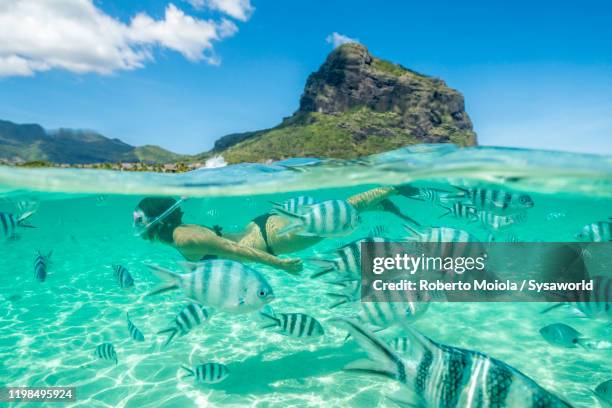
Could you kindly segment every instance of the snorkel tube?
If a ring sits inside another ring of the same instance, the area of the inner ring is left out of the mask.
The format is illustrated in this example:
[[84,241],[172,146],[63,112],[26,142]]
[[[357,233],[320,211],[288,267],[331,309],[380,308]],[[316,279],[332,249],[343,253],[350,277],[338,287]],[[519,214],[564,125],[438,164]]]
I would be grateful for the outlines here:
[[185,201],[189,198],[185,196],[183,196],[161,214],[153,219],[154,220],[149,221],[143,211],[141,210],[134,211],[133,216],[133,226],[139,230],[135,232],[135,236],[140,237],[148,231],[152,227],[157,224],[161,222],[173,212],[177,208]]

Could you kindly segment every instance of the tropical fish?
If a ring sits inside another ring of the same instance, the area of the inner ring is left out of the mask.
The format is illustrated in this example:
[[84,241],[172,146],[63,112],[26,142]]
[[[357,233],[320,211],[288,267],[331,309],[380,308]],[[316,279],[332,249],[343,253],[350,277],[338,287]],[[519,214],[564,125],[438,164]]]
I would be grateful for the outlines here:
[[14,214],[4,212],[0,212],[0,231],[6,240],[14,239],[16,236],[16,230],[18,227],[25,228],[34,228],[34,227],[24,223],[28,218],[34,214],[34,211],[24,213],[19,216],[15,216]]
[[128,330],[131,338],[137,341],[141,342],[145,340],[144,337],[143,333],[134,325],[129,316],[129,312],[126,312],[127,322],[128,326]]
[[410,344],[406,349],[406,354],[402,358],[364,327],[350,320],[336,319],[340,324],[346,328],[368,355],[369,359],[360,360],[348,365],[345,370],[354,372],[378,375],[396,380],[405,385],[401,392],[390,398],[402,406],[442,408],[451,407],[473,407],[490,408],[497,407],[520,408],[531,407],[536,408],[543,407],[552,408],[571,407],[571,405],[543,388],[533,380],[514,368],[498,360],[479,352],[457,348],[437,343],[409,327],[404,328]]
[[345,277],[349,277],[353,279],[361,279],[361,248],[363,243],[385,243],[389,244],[375,247],[388,255],[394,253],[393,248],[397,249],[397,245],[393,246],[393,241],[379,237],[369,237],[353,241],[331,252],[333,259],[311,258],[308,261],[322,268],[310,277],[316,278],[331,272],[336,272]]
[[276,208],[276,212],[290,220],[289,224],[279,230],[278,234],[283,235],[291,232],[295,232],[299,235],[310,236],[333,237],[346,235],[352,232],[357,226],[359,222],[359,216],[357,210],[350,204],[342,200],[330,200],[312,205],[302,214],[295,213],[287,211],[281,208]]
[[567,306],[571,308],[574,314],[580,317],[607,320],[612,321],[612,277],[598,275],[591,278],[593,282],[593,288],[589,291],[582,291],[572,296],[571,301],[557,303],[543,310],[541,313],[545,313],[553,309],[563,306]]
[[582,334],[566,324],[560,323],[555,323],[541,328],[539,332],[546,341],[552,345],[569,348],[574,348],[579,345],[583,347],[586,340],[582,335]]
[[114,275],[121,289],[126,289],[134,286],[134,281],[132,277],[127,268],[121,265],[114,265],[112,266],[114,273]]
[[458,194],[447,198],[466,198],[476,209],[505,214],[534,207],[534,202],[529,195],[496,188],[490,188],[480,187],[472,188],[454,187],[462,191]]
[[598,385],[593,392],[600,402],[603,408],[612,407],[612,379],[604,382]]
[[445,243],[468,242],[479,242],[479,239],[465,230],[446,227],[413,227],[405,224],[404,227],[409,234],[405,239],[410,242],[436,242]]
[[612,221],[599,221],[584,226],[578,234],[576,234],[576,238],[584,242],[612,242]]
[[46,280],[47,272],[47,267],[49,263],[52,254],[52,250],[46,255],[42,255],[40,251],[39,251],[37,256],[35,260],[34,266],[35,276],[38,281],[43,282]]
[[445,203],[449,197],[452,193],[446,190],[434,188],[419,188],[418,193],[413,195],[407,196],[407,198],[431,203],[432,204],[436,204]]
[[404,327],[411,324],[422,317],[428,309],[433,296],[429,292],[389,291],[372,291],[362,294],[360,290],[352,296],[348,295],[328,293],[327,295],[337,299],[336,303],[329,308],[334,308],[341,305],[362,300],[359,304],[359,311],[356,317],[360,322],[376,329],[380,330],[395,326]]
[[180,263],[187,273],[181,274],[153,265],[147,265],[159,278],[165,281],[162,285],[147,295],[149,296],[180,288],[186,297],[205,306],[233,313],[246,313],[258,310],[275,298],[272,288],[264,277],[257,271],[236,261],[228,260],[208,260],[197,263],[186,262]]
[[522,222],[526,220],[526,212],[518,212],[513,214],[505,215],[499,215],[489,211],[481,211],[477,211],[475,215],[477,220],[485,227],[490,228],[496,230],[507,227]]
[[301,313],[281,313],[271,314],[260,312],[262,316],[268,320],[269,325],[263,328],[270,328],[274,327],[280,329],[280,333],[291,337],[295,337],[299,338],[306,337],[310,338],[324,335],[324,330],[322,326],[314,317]]
[[228,367],[224,365],[219,363],[212,362],[195,366],[193,369],[183,365],[182,368],[189,373],[182,378],[194,376],[196,382],[203,383],[211,384],[218,383],[224,380],[230,374]]
[[110,343],[103,343],[97,346],[95,350],[94,355],[100,359],[114,361],[116,365],[118,362],[117,355],[113,345]]
[[275,208],[280,208],[286,211],[297,214],[302,214],[307,211],[308,211],[308,207],[316,203],[317,202],[315,198],[308,196],[299,196],[282,202],[277,202],[271,201]]
[[447,211],[438,218],[444,217],[448,215],[452,215],[453,217],[470,221],[474,221],[477,220],[477,210],[474,206],[465,204],[460,201],[456,201],[450,206],[441,206]]
[[175,317],[172,326],[158,332],[157,334],[170,333],[163,347],[166,347],[178,333],[181,336],[185,335],[191,331],[194,328],[209,319],[209,314],[207,310],[200,305],[195,303],[191,303],[183,308]]

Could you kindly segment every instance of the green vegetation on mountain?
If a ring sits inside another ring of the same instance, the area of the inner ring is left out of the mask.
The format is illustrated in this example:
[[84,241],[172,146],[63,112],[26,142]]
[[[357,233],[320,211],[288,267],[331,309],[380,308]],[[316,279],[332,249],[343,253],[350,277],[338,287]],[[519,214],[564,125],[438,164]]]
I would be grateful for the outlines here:
[[0,158],[10,162],[55,163],[80,164],[88,163],[127,162],[164,163],[180,161],[184,156],[172,153],[157,146],[149,146],[135,147],[116,139],[109,139],[93,131],[65,129],[50,132],[35,124],[26,124],[22,125],[0,120]]
[[298,111],[274,128],[253,132],[229,135],[218,140],[213,150],[205,155],[220,154],[230,163],[249,161],[254,162],[300,156],[351,158],[367,155],[418,143],[454,143],[460,146],[471,146],[477,143],[470,119],[464,109],[463,96],[457,91],[450,88],[441,80],[423,75],[393,63],[371,56],[366,48],[360,44],[352,43],[340,46],[333,51],[322,66],[308,78]]

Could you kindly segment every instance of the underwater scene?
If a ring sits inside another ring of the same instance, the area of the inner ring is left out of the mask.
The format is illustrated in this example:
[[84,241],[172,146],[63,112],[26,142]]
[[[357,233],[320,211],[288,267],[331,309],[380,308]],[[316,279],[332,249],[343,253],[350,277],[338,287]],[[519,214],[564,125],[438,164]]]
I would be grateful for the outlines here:
[[[0,168],[0,328],[0,387],[75,387],[74,401],[42,402],[37,406],[129,407],[610,407],[612,403],[612,285],[608,271],[586,302],[446,302],[421,299],[389,303],[365,303],[360,300],[362,241],[487,242],[612,242],[612,157],[491,147],[459,148],[449,145],[418,145],[356,160],[291,159],[269,164],[245,164],[173,174],[138,173],[100,170]],[[1,402],[2,406],[23,406],[27,402]]]

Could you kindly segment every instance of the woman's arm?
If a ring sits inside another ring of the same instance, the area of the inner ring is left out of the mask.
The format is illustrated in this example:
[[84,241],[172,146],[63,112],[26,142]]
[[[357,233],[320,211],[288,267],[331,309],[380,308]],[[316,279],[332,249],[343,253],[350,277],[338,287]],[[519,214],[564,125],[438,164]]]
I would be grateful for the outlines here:
[[299,258],[289,259],[281,259],[266,252],[250,247],[244,246],[232,241],[225,239],[220,244],[220,250],[224,252],[219,256],[231,259],[243,261],[250,261],[262,263],[268,265],[282,269],[291,274],[298,274],[303,268],[302,262]]
[[240,261],[249,261],[261,263],[282,269],[293,274],[300,272],[302,269],[302,264],[300,259],[281,259],[260,250],[242,245],[217,235],[208,229],[197,225],[181,225],[175,229],[173,234],[174,244],[179,251],[187,258],[191,260],[199,260],[203,257],[209,255]]

